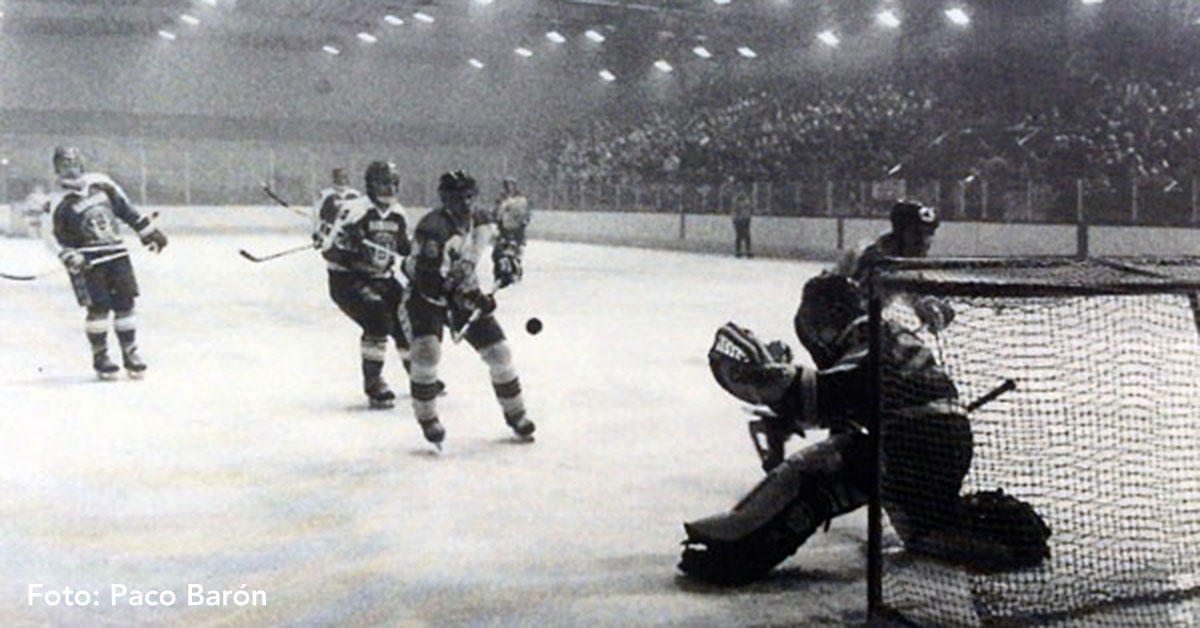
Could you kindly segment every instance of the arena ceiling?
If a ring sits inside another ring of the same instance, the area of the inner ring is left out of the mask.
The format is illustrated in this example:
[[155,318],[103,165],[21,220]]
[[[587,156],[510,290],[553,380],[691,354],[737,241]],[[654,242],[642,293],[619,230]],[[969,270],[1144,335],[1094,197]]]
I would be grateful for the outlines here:
[[[194,32],[229,44],[295,50],[318,50],[327,43],[353,43],[358,32],[369,32],[381,37],[402,38],[406,29],[425,27],[411,19],[418,10],[449,26],[447,44],[459,45],[462,38],[515,41],[541,37],[549,29],[582,32],[589,28],[637,33],[634,39],[646,44],[645,31],[652,28],[658,39],[702,40],[725,33],[766,28],[769,33],[790,25],[797,13],[787,0],[770,0],[761,4],[744,0],[723,5],[707,0],[83,0],[5,0],[2,28],[8,36],[95,37],[153,37],[162,29],[186,33]],[[404,25],[392,25],[383,21],[388,14],[404,19]],[[184,14],[196,17],[200,22],[190,26],[179,21]],[[436,46],[436,42],[423,42],[424,47]]]

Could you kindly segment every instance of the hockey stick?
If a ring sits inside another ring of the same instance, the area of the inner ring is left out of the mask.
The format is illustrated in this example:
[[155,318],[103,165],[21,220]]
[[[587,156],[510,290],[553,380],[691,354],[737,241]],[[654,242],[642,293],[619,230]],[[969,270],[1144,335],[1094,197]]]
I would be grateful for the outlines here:
[[260,255],[256,255],[244,249],[239,249],[239,254],[243,257],[252,262],[259,263],[267,261],[306,250],[313,250],[316,248],[311,243],[268,254]]
[[1009,378],[999,385],[970,403],[966,408],[968,413],[972,412],[1010,391],[1015,390],[1016,386],[1015,380]]
[[283,207],[288,209],[297,215],[307,218],[311,218],[311,215],[307,212],[293,206],[275,193],[266,181],[260,181],[260,186],[263,192],[270,198]]
[[[55,266],[36,273],[24,274],[17,274],[0,272],[0,278],[17,281],[31,281],[52,274],[57,271],[59,267]],[[106,263],[124,257],[128,257],[129,253],[126,249],[118,252],[96,258],[87,262],[85,267],[90,267]]]

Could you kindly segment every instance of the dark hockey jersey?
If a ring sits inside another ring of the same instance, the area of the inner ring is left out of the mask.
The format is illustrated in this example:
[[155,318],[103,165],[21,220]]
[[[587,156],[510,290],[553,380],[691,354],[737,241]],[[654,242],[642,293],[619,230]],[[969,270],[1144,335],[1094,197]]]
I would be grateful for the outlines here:
[[458,216],[445,207],[439,207],[430,212],[419,221],[414,233],[413,253],[406,262],[406,271],[414,283],[418,294],[431,302],[445,305],[450,291],[467,292],[478,285],[475,266],[489,242],[494,218],[488,210],[475,210],[465,217]]
[[77,178],[60,181],[58,190],[51,194],[48,203],[54,241],[57,249],[103,249],[110,253],[124,247],[119,231],[118,220],[139,231],[153,228],[150,222],[133,209],[126,195],[119,185],[106,175],[98,173],[86,173]]

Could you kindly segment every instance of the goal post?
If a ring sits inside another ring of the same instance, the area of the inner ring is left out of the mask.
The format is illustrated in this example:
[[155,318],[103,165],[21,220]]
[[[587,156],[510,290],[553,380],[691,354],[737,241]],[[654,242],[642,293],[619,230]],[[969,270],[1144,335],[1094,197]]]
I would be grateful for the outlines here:
[[[878,266],[870,282],[872,414],[869,427],[875,458],[875,484],[868,516],[868,613],[875,624],[961,626],[1073,625],[1155,626],[1200,624],[1200,321],[1196,295],[1200,288],[1200,258],[1044,258],[890,259]],[[936,365],[930,374],[917,372],[889,352],[895,334],[916,334]],[[911,304],[934,298],[953,312],[952,323],[936,333],[918,319]],[[919,393],[940,377],[952,382],[954,391],[932,405]]]

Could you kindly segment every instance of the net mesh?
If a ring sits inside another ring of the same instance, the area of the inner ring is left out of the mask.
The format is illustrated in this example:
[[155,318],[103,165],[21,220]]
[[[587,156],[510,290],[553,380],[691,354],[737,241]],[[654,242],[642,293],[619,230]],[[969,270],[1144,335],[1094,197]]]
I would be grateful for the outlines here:
[[[1194,597],[1200,586],[1200,341],[1194,292],[1200,269],[1195,260],[1126,260],[924,263],[883,272],[876,286],[907,293],[884,309],[884,319],[917,333],[958,388],[957,412],[969,422],[969,462],[953,503],[940,493],[959,473],[944,452],[949,447],[963,447],[963,435],[948,427],[947,414],[925,411],[918,424],[889,418],[888,400],[907,394],[913,380],[883,369],[883,503],[890,522],[884,540],[882,585],[884,610],[921,625],[1194,625],[1200,621],[1200,607]],[[1026,503],[1049,528],[1049,558],[1028,563],[1031,522],[1005,510],[998,514],[967,505],[965,497],[1000,490],[1011,503]],[[922,326],[907,303],[921,294],[936,294],[955,310],[954,322],[935,335]],[[968,413],[963,407],[1010,379],[1017,386]],[[894,433],[917,425],[928,433],[919,439]],[[929,487],[900,493],[899,487]],[[937,439],[957,439],[952,446]]]

